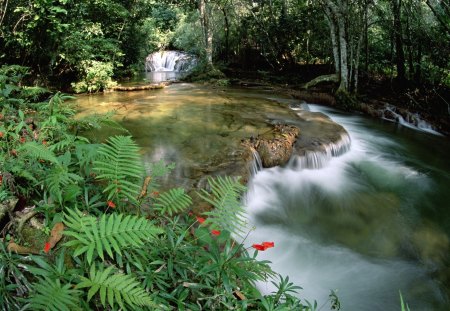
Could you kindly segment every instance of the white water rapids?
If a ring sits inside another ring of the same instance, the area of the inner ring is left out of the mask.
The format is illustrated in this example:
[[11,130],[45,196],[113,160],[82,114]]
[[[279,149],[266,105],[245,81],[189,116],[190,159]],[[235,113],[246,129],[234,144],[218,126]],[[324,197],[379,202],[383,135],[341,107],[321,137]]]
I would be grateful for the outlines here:
[[[352,143],[350,149],[342,155],[335,157],[325,154],[316,156],[320,165],[308,165],[304,159],[296,160],[297,166],[278,167],[260,170],[251,180],[245,202],[248,215],[249,228],[255,227],[245,242],[247,246],[264,241],[275,241],[275,247],[259,253],[258,259],[271,261],[273,269],[282,275],[288,275],[291,281],[304,288],[299,293],[300,297],[312,301],[317,300],[319,306],[325,304],[322,310],[329,310],[328,296],[331,290],[336,290],[343,310],[400,310],[399,290],[413,310],[441,310],[444,299],[436,281],[430,277],[429,269],[420,263],[436,258],[428,254],[438,250],[427,250],[430,244],[421,240],[426,229],[419,227],[417,205],[421,198],[426,195],[432,183],[427,175],[396,159],[392,152],[403,147],[375,131],[368,131],[364,126],[364,119],[357,116],[341,116],[331,109],[309,104],[309,109],[314,112],[324,112],[348,131]],[[275,286],[268,282],[259,285],[261,292],[272,292]],[[434,237],[442,237],[440,230],[429,230]]]

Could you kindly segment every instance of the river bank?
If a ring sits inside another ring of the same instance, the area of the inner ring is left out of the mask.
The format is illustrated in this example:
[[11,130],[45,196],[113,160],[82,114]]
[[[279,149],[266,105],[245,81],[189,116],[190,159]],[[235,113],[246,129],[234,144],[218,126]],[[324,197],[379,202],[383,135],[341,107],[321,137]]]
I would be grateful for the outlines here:
[[[367,79],[362,81],[359,93],[351,110],[377,118],[381,118],[408,126],[408,123],[422,130],[434,131],[448,137],[450,133],[450,89],[443,87],[438,89],[425,86],[404,88],[400,88],[386,79]],[[271,89],[278,93],[287,94],[295,98],[308,102],[331,106],[337,108],[343,108],[338,105],[334,94],[337,87],[332,83],[322,83],[306,89],[304,85],[315,76],[305,71],[298,74],[278,74],[266,72],[242,71],[234,70],[225,70],[231,84],[253,89]],[[328,72],[320,66],[318,74],[325,74]]]

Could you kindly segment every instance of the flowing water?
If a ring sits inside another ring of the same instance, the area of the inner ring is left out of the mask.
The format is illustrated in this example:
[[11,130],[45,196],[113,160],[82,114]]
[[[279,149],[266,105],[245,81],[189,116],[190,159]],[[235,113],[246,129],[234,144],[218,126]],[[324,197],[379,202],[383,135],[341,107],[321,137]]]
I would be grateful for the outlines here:
[[[412,310],[450,310],[448,300],[450,212],[450,169],[448,140],[362,117],[341,114],[331,109],[309,104],[309,110],[324,112],[348,131],[352,141],[350,150],[341,156],[324,159],[325,164],[318,166],[273,168],[258,172],[251,182],[246,202],[250,223],[256,226],[256,230],[250,234],[247,245],[269,240],[275,242],[276,247],[260,254],[261,258],[271,260],[275,270],[283,275],[289,275],[291,280],[303,287],[300,296],[312,300],[316,299],[321,303],[327,300],[330,290],[336,290],[344,310],[399,310],[399,290],[409,303]],[[269,292],[274,290],[272,284],[260,284],[261,290]]]
[[[210,89],[188,84],[175,84],[163,90],[81,96],[76,100],[82,115],[116,109],[116,119],[128,128],[143,149],[145,160],[149,162],[161,159],[177,162],[177,168],[170,179],[180,185],[190,187],[212,166],[231,158],[241,139],[263,133],[269,129],[269,124],[286,120],[292,124],[299,124],[292,115],[306,109],[327,114],[349,132],[351,143],[348,148],[335,147],[330,154],[316,155],[314,161],[294,160],[285,167],[259,170],[252,178],[245,201],[250,224],[257,226],[245,242],[249,245],[266,241],[274,241],[276,247],[259,253],[258,258],[271,260],[275,270],[304,288],[299,295],[310,300],[318,300],[319,306],[327,301],[330,290],[336,290],[344,310],[400,310],[399,291],[411,306],[411,310],[449,310],[450,266],[449,254],[450,218],[450,145],[445,138],[415,131],[390,123],[342,113],[316,105],[306,105],[288,98],[274,97],[270,92],[229,89]],[[262,291],[274,290],[269,283],[259,285]],[[108,131],[96,134],[100,140],[114,132]],[[309,135],[305,127],[301,135]],[[297,110],[287,110],[288,105]]]

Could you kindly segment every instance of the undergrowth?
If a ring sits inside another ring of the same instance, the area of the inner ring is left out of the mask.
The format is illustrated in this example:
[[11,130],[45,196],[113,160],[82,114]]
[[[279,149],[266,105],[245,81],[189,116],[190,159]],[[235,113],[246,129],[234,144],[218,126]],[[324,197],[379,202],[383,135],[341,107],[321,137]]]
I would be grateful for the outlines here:
[[[226,177],[209,178],[209,191],[203,190],[198,195],[214,208],[202,215],[192,215],[192,200],[182,187],[159,193],[158,180],[174,167],[159,161],[145,168],[137,145],[124,129],[124,135],[111,137],[105,143],[94,143],[79,134],[81,131],[104,124],[120,127],[107,115],[74,120],[74,109],[64,101],[70,98],[58,92],[43,102],[34,102],[18,83],[25,70],[18,67],[12,74],[10,69],[3,67],[0,71],[0,216],[2,239],[0,245],[0,305],[2,310],[263,310],[315,310],[318,304],[298,299],[299,287],[270,269],[269,262],[258,259],[258,251],[273,251],[274,243],[268,240],[247,249],[242,242],[248,233],[242,230],[244,210],[239,200],[245,189],[237,180]],[[276,291],[266,295],[260,293],[254,284],[259,281],[272,281]]]

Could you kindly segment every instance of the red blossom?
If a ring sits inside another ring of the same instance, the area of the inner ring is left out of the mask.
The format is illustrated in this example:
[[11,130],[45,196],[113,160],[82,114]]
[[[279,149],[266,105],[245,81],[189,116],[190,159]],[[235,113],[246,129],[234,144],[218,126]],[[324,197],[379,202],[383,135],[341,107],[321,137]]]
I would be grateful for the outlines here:
[[217,230],[212,230],[211,233],[212,235],[219,236],[221,233],[221,231]]
[[274,246],[274,242],[270,242],[266,241],[261,244],[253,244],[252,247],[260,251],[264,251],[268,249],[269,248],[275,247]]
[[0,133],[0,138],[4,137],[4,134],[1,130]]
[[43,140],[42,143],[43,145],[47,145],[47,141],[45,140]]
[[203,224],[204,223],[206,219],[202,217],[196,216],[197,221],[201,224]]
[[257,250],[261,251],[265,251],[266,249],[264,245],[260,244],[254,244],[251,246]]
[[266,249],[274,247],[274,242],[263,242],[262,244]]
[[108,207],[113,208],[117,207],[116,206],[116,204],[112,201],[108,200],[110,201],[107,201],[107,203]]
[[21,144],[22,143],[25,143],[26,140],[25,137],[22,136],[20,139]]
[[47,253],[49,252],[51,248],[51,244],[47,242],[46,241],[44,248],[44,252]]
[[0,175],[0,187],[2,185],[3,179],[3,175]]

